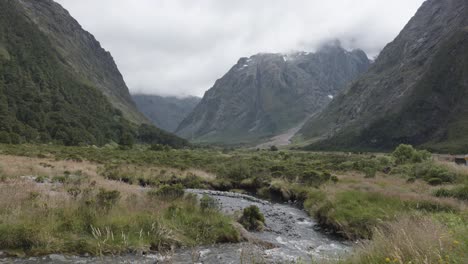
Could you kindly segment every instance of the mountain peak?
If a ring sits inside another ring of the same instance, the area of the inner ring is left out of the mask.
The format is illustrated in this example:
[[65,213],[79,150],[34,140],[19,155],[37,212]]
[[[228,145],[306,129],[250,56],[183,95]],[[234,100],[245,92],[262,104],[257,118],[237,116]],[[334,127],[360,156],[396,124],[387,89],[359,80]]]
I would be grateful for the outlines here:
[[459,151],[464,148],[468,152],[468,146],[461,141],[468,142],[468,137],[454,137],[455,134],[468,134],[468,127],[463,119],[468,111],[467,63],[468,59],[468,34],[463,30],[468,24],[468,0],[427,0],[395,39],[386,46],[368,72],[337,98],[321,113],[309,121],[300,132],[304,137],[322,141],[314,145],[321,148],[390,149],[401,143],[426,146],[445,151],[449,148],[454,151]]
[[344,50],[340,53],[328,52],[310,53],[306,52],[276,53],[261,53],[248,57],[240,58],[230,71],[215,83],[192,113],[182,122],[176,133],[187,138],[207,142],[230,143],[255,142],[276,135],[301,123],[310,115],[320,110],[331,101],[330,97],[336,94],[345,86],[347,82],[355,78],[369,67],[369,61]]

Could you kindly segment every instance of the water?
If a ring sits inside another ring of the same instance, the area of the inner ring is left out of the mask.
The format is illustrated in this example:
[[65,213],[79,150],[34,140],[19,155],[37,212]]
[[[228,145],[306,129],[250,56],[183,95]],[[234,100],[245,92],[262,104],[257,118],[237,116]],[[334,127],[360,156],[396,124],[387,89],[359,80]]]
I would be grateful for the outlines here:
[[251,205],[257,205],[266,218],[266,229],[262,232],[251,233],[257,243],[223,244],[186,249],[178,249],[169,255],[154,254],[143,256],[117,256],[95,257],[83,257],[54,255],[37,258],[19,259],[0,259],[0,263],[18,263],[22,264],[37,263],[52,263],[56,264],[69,263],[101,263],[105,264],[116,263],[197,263],[216,264],[221,263],[225,264],[252,263],[292,263],[300,261],[304,263],[310,263],[314,260],[327,259],[337,259],[347,254],[352,249],[350,244],[327,235],[315,228],[316,222],[312,219],[302,210],[290,205],[276,204],[261,200],[254,197],[235,193],[199,190],[186,190],[199,196],[210,195],[218,201],[224,213],[231,214]]

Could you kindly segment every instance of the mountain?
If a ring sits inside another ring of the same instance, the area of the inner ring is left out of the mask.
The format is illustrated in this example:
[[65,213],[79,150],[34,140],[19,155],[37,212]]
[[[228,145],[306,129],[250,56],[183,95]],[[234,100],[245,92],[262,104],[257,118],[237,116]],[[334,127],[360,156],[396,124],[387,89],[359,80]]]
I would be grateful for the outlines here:
[[153,95],[148,95],[138,94],[132,96],[139,110],[155,125],[160,128],[170,132],[174,132],[182,121],[196,106],[200,102],[201,98],[195,97],[178,98],[176,97],[165,97]]
[[304,137],[316,141],[308,149],[348,150],[388,150],[403,142],[441,152],[468,152],[468,3],[464,0],[427,0],[394,41],[387,45],[369,71],[340,95],[321,113],[310,120],[299,133]]
[[349,52],[345,50],[336,42],[325,46],[315,53],[300,52],[288,54],[258,54],[248,58],[242,58],[206,93],[202,100],[194,110],[181,124],[176,132],[180,136],[200,142],[211,142],[232,144],[257,142],[272,137],[298,125],[311,115],[323,109],[340,90],[350,81],[357,77],[368,68],[370,63],[365,53],[360,50]]
[[170,144],[175,146],[185,145],[186,141],[146,124],[140,124],[146,120],[136,109],[120,74],[110,54],[102,49],[92,35],[82,30],[78,23],[58,4],[50,0],[2,0],[0,4],[0,142],[5,143],[34,142],[54,142],[68,145],[91,144],[102,145],[112,141],[119,142],[133,138],[148,142]]
[[114,107],[122,111],[122,112],[127,119],[136,123],[143,123],[148,122],[144,117],[137,109],[132,99],[128,89],[110,53],[102,48],[100,44],[93,35],[83,29],[79,23],[59,4],[51,0],[17,0],[23,9],[24,13],[30,21],[34,23],[39,30],[46,36],[56,52],[60,54],[66,67],[78,77],[98,89],[107,97]]

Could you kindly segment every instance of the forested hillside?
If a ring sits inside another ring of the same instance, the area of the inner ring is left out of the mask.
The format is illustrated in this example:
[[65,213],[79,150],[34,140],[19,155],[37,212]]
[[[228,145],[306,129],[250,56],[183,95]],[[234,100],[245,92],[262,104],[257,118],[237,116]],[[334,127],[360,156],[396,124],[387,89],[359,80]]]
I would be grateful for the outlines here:
[[[68,70],[65,59],[54,49],[49,40],[25,15],[22,6],[15,0],[0,1],[0,141],[7,143],[34,142],[54,142],[68,145],[91,144],[102,145],[111,141],[120,142],[124,139],[139,139],[138,126],[126,120],[120,110],[115,109],[98,89]],[[159,143],[184,144],[184,141],[157,129],[144,125],[139,130],[145,130],[146,135],[150,129],[153,134],[150,138]]]

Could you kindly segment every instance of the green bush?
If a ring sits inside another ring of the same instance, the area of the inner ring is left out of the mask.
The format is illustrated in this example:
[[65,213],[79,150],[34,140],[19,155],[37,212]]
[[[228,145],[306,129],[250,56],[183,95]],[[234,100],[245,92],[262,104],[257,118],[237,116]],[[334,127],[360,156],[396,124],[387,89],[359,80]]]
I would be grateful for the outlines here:
[[336,184],[337,183],[339,182],[339,178],[336,176],[332,176],[331,179],[332,182]]
[[452,183],[457,179],[457,175],[446,167],[435,164],[431,162],[426,162],[422,163],[418,163],[413,166],[413,176],[418,179],[422,179],[428,182],[432,179],[440,179],[441,183]]
[[427,180],[428,184],[435,186],[437,185],[441,185],[443,183],[442,179],[438,178],[431,178]]
[[181,184],[177,184],[173,185],[165,185],[154,191],[155,190],[148,192],[148,196],[161,199],[166,200],[174,200],[179,199],[183,197],[185,193],[184,188]]
[[240,162],[232,165],[225,170],[227,170],[225,173],[227,177],[228,178],[235,181],[240,181],[251,177],[251,172],[250,167],[242,162]]
[[261,231],[264,229],[265,223],[265,219],[263,215],[258,207],[254,205],[253,205],[244,209],[241,218],[239,219],[239,223],[243,225],[247,230],[252,231]]
[[37,178],[36,176],[35,182],[40,183],[44,183],[46,181],[47,177],[43,176],[38,176]]
[[412,162],[414,163],[418,163],[429,160],[431,157],[431,153],[427,151],[423,150],[422,151],[418,151],[415,149],[410,145],[400,144],[395,150],[392,154],[392,155],[395,159],[397,164],[403,164]]
[[200,200],[200,208],[204,211],[208,211],[212,210],[219,211],[220,209],[220,205],[218,201],[212,197],[208,195],[204,195]]
[[376,170],[373,168],[367,168],[364,170],[365,174],[365,178],[375,178],[376,176]]
[[310,170],[303,172],[302,176],[300,180],[301,182],[309,185],[318,186],[330,180],[331,176],[332,175],[328,172],[321,172],[314,170]]

